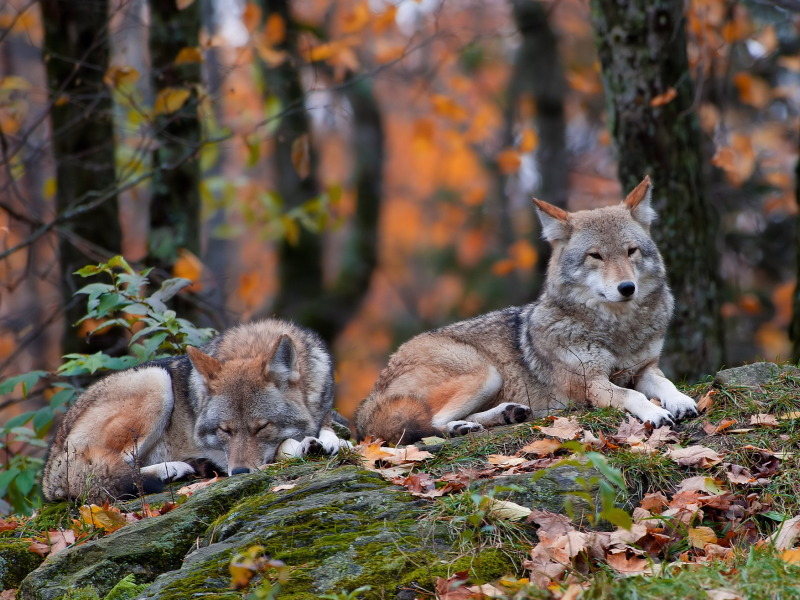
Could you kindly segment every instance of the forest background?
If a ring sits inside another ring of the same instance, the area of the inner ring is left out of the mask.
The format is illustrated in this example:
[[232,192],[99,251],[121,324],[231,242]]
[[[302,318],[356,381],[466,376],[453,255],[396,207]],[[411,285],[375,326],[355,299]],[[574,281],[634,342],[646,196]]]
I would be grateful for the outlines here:
[[[648,173],[655,183],[654,201],[660,217],[654,229],[678,303],[663,362],[669,376],[694,381],[722,367],[762,358],[798,360],[800,352],[800,311],[795,311],[798,127],[800,104],[800,3],[796,0],[630,0],[293,0],[5,0],[0,15],[0,379],[40,370],[29,386],[12,386],[0,401],[0,423],[8,423],[0,460],[43,451],[13,420],[53,404],[59,390],[45,384],[66,354],[124,356],[145,322],[119,324],[101,311],[74,326],[86,313],[86,295],[74,295],[87,282],[73,272],[122,254],[135,270],[150,268],[151,291],[174,276],[192,280],[168,305],[200,327],[222,328],[274,314],[317,329],[331,346],[336,360],[336,407],[348,418],[366,395],[392,350],[416,333],[487,311],[536,299],[548,257],[530,201],[532,195],[572,211],[614,204]],[[102,369],[76,371],[76,386],[88,384]],[[55,413],[47,424],[28,423],[45,440]]]

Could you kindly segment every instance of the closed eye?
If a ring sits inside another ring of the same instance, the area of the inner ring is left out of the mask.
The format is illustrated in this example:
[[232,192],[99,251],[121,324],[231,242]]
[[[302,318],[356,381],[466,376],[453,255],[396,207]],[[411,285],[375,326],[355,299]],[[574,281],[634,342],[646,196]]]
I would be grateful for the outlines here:
[[628,250],[628,256],[633,256],[638,249],[637,247],[633,247]]
[[255,432],[256,433],[260,433],[270,425],[270,422],[267,422],[257,428]]
[[598,253],[589,253],[589,256],[597,260],[603,260],[602,256]]
[[232,434],[231,430],[223,426],[219,426],[218,429],[218,431],[224,434],[229,436]]

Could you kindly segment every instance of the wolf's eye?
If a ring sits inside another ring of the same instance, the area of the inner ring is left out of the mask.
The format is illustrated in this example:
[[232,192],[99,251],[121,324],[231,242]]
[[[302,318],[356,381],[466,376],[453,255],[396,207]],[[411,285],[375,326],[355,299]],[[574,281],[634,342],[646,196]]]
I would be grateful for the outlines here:
[[256,433],[260,433],[262,431],[269,425],[270,425],[270,422],[265,422],[265,423],[261,425],[256,429]]
[[589,256],[597,260],[603,260],[602,256],[598,253],[589,253]]
[[638,249],[639,248],[633,247],[628,250],[628,256],[633,256]]
[[223,426],[219,426],[217,430],[226,435],[231,435],[231,430]]

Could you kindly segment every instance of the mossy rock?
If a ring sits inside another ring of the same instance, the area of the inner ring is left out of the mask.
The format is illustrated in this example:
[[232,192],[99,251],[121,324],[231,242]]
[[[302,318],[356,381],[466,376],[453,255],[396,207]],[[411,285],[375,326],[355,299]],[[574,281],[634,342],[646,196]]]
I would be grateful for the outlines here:
[[70,590],[90,586],[96,589],[101,597],[108,593],[118,581],[133,573],[137,584],[150,582],[162,573],[180,568],[184,556],[198,537],[204,534],[210,522],[226,511],[243,496],[264,491],[276,478],[267,472],[223,480],[195,493],[185,504],[161,517],[143,520],[125,527],[100,539],[65,550],[51,557],[23,580],[20,590],[23,600],[52,600],[62,597]]
[[726,387],[757,387],[766,384],[786,372],[794,373],[799,371],[795,367],[789,366],[779,366],[771,362],[758,362],[743,366],[722,370],[717,373],[714,379],[714,383],[719,386]]
[[575,493],[589,493],[595,505],[599,505],[599,483],[591,484],[588,489],[577,482],[581,477],[587,483],[594,478],[597,482],[603,477],[595,468],[566,465],[556,466],[543,472],[526,473],[504,477],[499,480],[479,480],[473,483],[470,489],[487,494],[493,487],[504,486],[518,486],[522,491],[503,491],[496,494],[495,498],[513,502],[532,509],[545,510],[556,513],[564,513],[567,499],[572,503],[576,521],[582,522],[581,515],[593,512],[588,501]]
[[17,589],[25,577],[43,562],[43,557],[28,550],[31,542],[15,539],[1,539],[0,544],[0,589]]

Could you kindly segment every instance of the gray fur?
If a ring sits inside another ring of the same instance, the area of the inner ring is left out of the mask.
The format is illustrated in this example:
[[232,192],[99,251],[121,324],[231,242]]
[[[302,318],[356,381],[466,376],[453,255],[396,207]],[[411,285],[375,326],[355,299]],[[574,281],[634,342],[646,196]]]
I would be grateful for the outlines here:
[[[486,314],[417,336],[399,348],[356,413],[358,439],[371,435],[392,442],[410,443],[443,427],[442,421],[474,420],[469,413],[487,411],[503,403],[528,406],[530,415],[541,416],[572,403],[617,407],[657,426],[696,412],[694,401],[681,393],[663,376],[657,364],[674,304],[661,257],[648,232],[655,215],[649,204],[649,180],[645,180],[622,205],[567,214],[546,204],[540,213],[544,234],[553,247],[543,292],[537,302]],[[473,406],[489,368],[498,371],[503,381],[498,392],[478,407]],[[622,282],[635,283],[635,293],[628,298],[618,290]],[[663,409],[648,400],[658,396]]]

